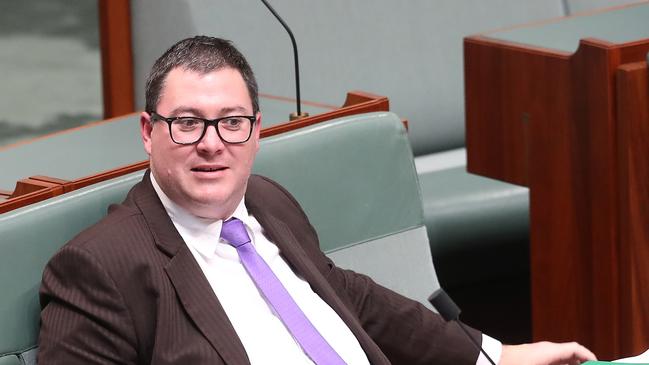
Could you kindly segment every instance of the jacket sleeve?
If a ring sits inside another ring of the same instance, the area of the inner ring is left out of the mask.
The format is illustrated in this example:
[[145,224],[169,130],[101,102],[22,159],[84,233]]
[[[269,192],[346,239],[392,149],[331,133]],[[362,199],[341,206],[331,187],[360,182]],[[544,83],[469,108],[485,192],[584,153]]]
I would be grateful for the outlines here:
[[[422,364],[475,365],[479,352],[455,322],[446,322],[438,315],[419,303],[394,292],[376,283],[367,276],[339,268],[332,264],[328,278],[329,282],[336,288],[340,288],[339,293],[344,293],[353,310],[358,316],[364,329],[377,344],[393,364]],[[468,329],[472,336],[480,343],[482,337],[479,331]]]
[[56,364],[133,364],[137,363],[136,337],[131,316],[116,285],[98,261],[82,248],[74,246],[67,246],[54,256],[45,268],[40,293],[41,309],[41,328],[39,338],[38,365]]

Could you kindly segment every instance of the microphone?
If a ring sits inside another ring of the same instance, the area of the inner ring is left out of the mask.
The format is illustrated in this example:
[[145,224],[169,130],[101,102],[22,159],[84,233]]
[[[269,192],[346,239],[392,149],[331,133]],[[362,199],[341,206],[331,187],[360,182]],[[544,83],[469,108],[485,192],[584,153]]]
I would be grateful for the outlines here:
[[299,77],[299,72],[298,55],[296,42],[292,32],[288,26],[284,21],[269,3],[265,0],[261,0],[262,2],[278,20],[288,33],[292,43],[293,48],[295,69],[296,91],[296,95],[297,113],[291,113],[289,117],[291,121],[297,119],[308,116],[308,113],[302,113],[301,110],[300,86]]
[[495,363],[473,337],[469,333],[463,323],[459,319],[460,309],[443,289],[439,288],[427,299],[444,319],[446,321],[455,321],[471,341],[482,353],[492,365],[496,365]]

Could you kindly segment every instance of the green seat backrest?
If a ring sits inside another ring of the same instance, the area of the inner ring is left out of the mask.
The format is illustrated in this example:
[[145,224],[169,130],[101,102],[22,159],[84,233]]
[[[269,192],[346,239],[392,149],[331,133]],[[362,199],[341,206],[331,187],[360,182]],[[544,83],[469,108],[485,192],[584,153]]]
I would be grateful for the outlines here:
[[383,112],[348,117],[263,140],[253,171],[271,177],[288,189],[301,204],[319,235],[321,247],[339,266],[367,274],[381,284],[427,305],[426,298],[438,285],[432,262],[423,216],[418,182],[411,149],[404,126],[395,114]]
[[268,138],[263,141],[253,171],[276,180],[295,196],[302,206],[319,234],[322,250],[329,251],[370,239],[421,226],[424,222],[414,162],[405,128],[394,113],[380,112],[342,118],[331,122]]
[[0,355],[0,365],[23,365],[21,361],[17,355],[12,354],[8,354],[6,355]]
[[82,230],[100,220],[106,213],[106,209],[109,204],[122,201],[132,185],[141,179],[142,172],[137,172],[114,179],[0,215],[0,301],[0,354],[22,354],[36,345],[38,332],[39,312],[38,292],[43,268],[51,256],[65,243]]

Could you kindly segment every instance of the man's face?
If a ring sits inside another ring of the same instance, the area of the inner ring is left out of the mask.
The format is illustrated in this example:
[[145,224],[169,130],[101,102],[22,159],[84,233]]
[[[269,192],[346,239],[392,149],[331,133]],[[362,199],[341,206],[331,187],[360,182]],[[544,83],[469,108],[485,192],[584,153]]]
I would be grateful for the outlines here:
[[[259,147],[259,132],[261,128],[261,114],[257,114],[251,138],[244,144],[228,144],[221,141],[214,127],[208,127],[201,141],[193,145],[179,145],[172,141],[167,123],[163,121],[150,122],[150,115],[144,111],[141,116],[141,131],[145,149],[150,157],[150,167],[158,183],[168,197],[176,203],[197,216],[211,218],[224,219],[232,213],[244,195],[256,152]],[[165,117],[191,116],[212,119],[233,115],[252,115],[252,102],[245,83],[239,71],[229,68],[225,68],[205,74],[201,74],[175,67],[168,75],[163,86],[156,112]]]

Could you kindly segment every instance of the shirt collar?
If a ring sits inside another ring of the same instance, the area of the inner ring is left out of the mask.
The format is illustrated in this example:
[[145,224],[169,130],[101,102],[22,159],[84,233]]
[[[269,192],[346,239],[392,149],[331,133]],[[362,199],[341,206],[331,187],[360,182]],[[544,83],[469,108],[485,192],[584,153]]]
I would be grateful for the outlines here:
[[[164,192],[157,182],[153,174],[150,174],[151,183],[175,227],[187,235],[181,234],[185,240],[187,244],[192,244],[194,248],[206,257],[211,257],[215,252],[215,248],[214,244],[209,244],[215,242],[214,237],[220,237],[223,220],[199,217],[191,213],[170,199]],[[231,216],[226,219],[235,218],[240,219],[247,226],[249,226],[249,215],[243,197],[234,212]]]

